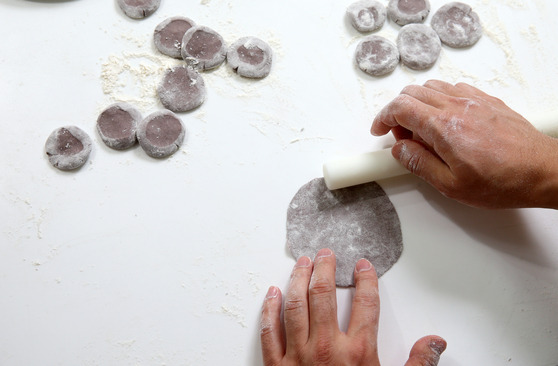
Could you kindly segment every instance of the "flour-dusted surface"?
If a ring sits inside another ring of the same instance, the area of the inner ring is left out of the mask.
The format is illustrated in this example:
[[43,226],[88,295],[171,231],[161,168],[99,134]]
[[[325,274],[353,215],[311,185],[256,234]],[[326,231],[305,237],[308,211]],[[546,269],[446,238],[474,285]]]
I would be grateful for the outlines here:
[[[523,114],[558,110],[558,65],[548,61],[558,57],[553,14],[558,14],[558,2],[549,0],[467,0],[483,21],[483,35],[472,48],[456,49],[444,46],[434,67],[419,72],[401,66],[385,77],[372,77],[359,70],[354,61],[355,48],[364,35],[353,28],[345,14],[350,1],[284,0],[280,2],[236,0],[163,1],[156,13],[137,21],[125,16],[114,1],[44,1],[0,0],[0,29],[5,35],[0,56],[0,108],[5,119],[0,137],[0,290],[0,326],[0,359],[0,365],[96,365],[261,366],[258,336],[261,304],[270,284],[286,289],[294,259],[286,247],[285,215],[289,203],[302,184],[320,176],[322,163],[333,158],[386,148],[394,142],[392,137],[373,138],[368,132],[374,115],[409,83],[421,84],[431,78],[469,82],[498,97]],[[489,365],[493,366],[554,365],[558,357],[557,280],[558,254],[557,212],[546,210],[477,211],[449,201],[416,178],[410,176],[379,182],[398,212],[405,248],[397,263],[380,278],[381,311],[379,333],[381,365],[404,365],[413,342],[424,334],[439,334],[449,341],[439,366]],[[151,158],[138,146],[120,152],[105,146],[96,130],[96,118],[110,104],[125,101],[137,107],[144,117],[163,108],[156,91],[166,70],[185,63],[160,53],[153,43],[153,30],[164,20],[179,14],[218,31],[229,45],[247,34],[265,40],[273,50],[273,68],[266,78],[254,80],[241,77],[226,65],[204,73],[208,99],[197,109],[179,114],[189,137],[174,154],[162,160]],[[52,167],[44,151],[45,140],[55,128],[75,124],[91,137],[93,150],[80,171],[62,172]],[[340,327],[346,327],[353,289],[338,288]],[[401,27],[389,20],[375,33],[395,42]],[[424,24],[447,0],[431,0],[432,10]]]
[[326,247],[332,249],[336,254],[337,261],[336,284],[343,287],[354,286],[353,272],[356,262],[362,258],[368,259],[374,266],[378,275],[381,276],[397,262],[403,250],[403,246],[400,222],[396,211],[383,189],[375,182],[332,191],[328,190],[322,177],[316,178],[301,187],[290,203],[287,212],[287,244],[295,259],[305,255],[313,259],[319,250]]

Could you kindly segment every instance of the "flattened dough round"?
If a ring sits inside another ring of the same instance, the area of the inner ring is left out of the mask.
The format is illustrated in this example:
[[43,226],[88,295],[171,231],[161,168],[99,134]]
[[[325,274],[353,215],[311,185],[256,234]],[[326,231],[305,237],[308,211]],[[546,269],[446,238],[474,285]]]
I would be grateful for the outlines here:
[[117,0],[118,5],[127,16],[134,19],[141,19],[147,17],[155,12],[159,7],[161,0]]
[[51,164],[58,169],[65,171],[77,169],[85,164],[92,150],[92,142],[87,133],[75,126],[64,126],[53,131],[48,138],[45,144],[45,151]]
[[397,44],[400,56],[401,62],[408,67],[415,70],[424,70],[429,68],[434,65],[439,56],[441,49],[441,43],[437,34],[429,25],[421,24],[409,24],[402,27],[397,38]]
[[192,59],[196,64],[198,69],[202,71],[214,68],[223,63],[226,57],[227,48],[224,39],[215,31],[209,27],[197,25],[189,29],[184,35],[182,42],[181,54],[184,60],[188,62]]
[[204,80],[198,71],[186,66],[178,66],[166,71],[162,81],[157,89],[158,95],[163,105],[168,109],[174,112],[185,112],[198,107],[204,102],[206,95],[206,90]]
[[154,31],[154,43],[157,49],[163,54],[172,57],[180,59],[182,58],[181,51],[183,37],[187,30],[195,25],[194,21],[188,18],[180,16],[172,17],[165,20],[158,25]]
[[331,191],[327,189],[323,178],[316,178],[300,188],[290,203],[287,213],[287,244],[293,256],[297,259],[302,256],[313,258],[319,249],[327,247],[335,252],[337,259],[336,284],[345,287],[354,285],[353,273],[356,262],[362,258],[367,258],[375,267],[379,277],[395,264],[403,251],[402,236],[399,219],[394,207],[384,191],[377,183],[373,182],[357,186]]
[[127,103],[116,103],[111,105],[101,112],[97,120],[97,130],[103,142],[108,146],[114,149],[123,150],[132,147],[137,140],[136,136],[137,126],[142,119],[141,113],[133,106]]
[[363,38],[357,46],[355,54],[355,60],[359,68],[363,71],[374,76],[383,76],[393,71],[399,63],[399,53],[395,44],[385,38],[375,35],[371,35]]
[[272,62],[272,51],[269,45],[262,40],[256,37],[243,37],[232,44],[227,51],[227,62],[230,67],[241,76],[251,78],[263,78],[270,74]]
[[420,23],[424,21],[430,12],[430,5],[429,0],[390,0],[388,4],[387,13],[391,20],[400,25],[404,25],[412,23]]
[[185,129],[181,120],[173,113],[167,110],[155,112],[146,117],[139,125],[137,134],[139,143],[143,150],[150,156],[156,158],[163,158],[171,155],[175,153],[183,143],[185,136]]
[[361,32],[372,32],[382,27],[385,22],[387,13],[384,5],[376,0],[359,0],[348,7],[346,12],[354,28]]
[[433,16],[431,22],[432,28],[438,33],[439,37],[443,43],[451,47],[458,48],[466,47],[474,45],[480,38],[482,34],[482,26],[478,16],[469,5],[458,2],[452,2],[441,7]]

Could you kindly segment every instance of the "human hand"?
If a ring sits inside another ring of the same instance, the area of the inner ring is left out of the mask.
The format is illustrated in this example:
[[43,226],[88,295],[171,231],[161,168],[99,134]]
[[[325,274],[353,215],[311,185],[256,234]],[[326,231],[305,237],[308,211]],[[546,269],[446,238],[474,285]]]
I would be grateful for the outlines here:
[[[280,319],[282,296],[280,290],[275,287],[270,287],[263,305],[261,323],[261,340],[263,356],[265,366],[294,365],[356,365],[379,366],[377,347],[377,339],[379,312],[378,280],[373,266],[365,259],[359,260],[355,267],[355,292],[352,305],[352,311],[347,333],[341,332],[338,326],[335,277],[335,254],[329,249],[322,249],[317,253],[314,264],[309,257],[300,257],[293,270],[284,305],[284,333]],[[446,349],[446,343],[442,338],[435,336],[426,336],[417,341],[411,350],[406,366],[436,366],[441,353]]]
[[454,85],[432,79],[423,86],[412,85],[407,87],[375,117],[371,130],[372,135],[384,135],[391,130],[397,141],[392,148],[392,153],[406,168],[432,185],[444,195],[472,206],[490,208],[535,207],[558,208],[558,141],[539,132],[523,117],[509,108],[500,100],[464,83]]

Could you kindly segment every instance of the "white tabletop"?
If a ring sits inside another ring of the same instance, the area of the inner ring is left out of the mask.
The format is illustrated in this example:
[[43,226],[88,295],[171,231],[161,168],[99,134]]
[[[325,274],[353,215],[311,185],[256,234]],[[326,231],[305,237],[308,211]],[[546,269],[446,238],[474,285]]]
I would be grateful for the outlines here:
[[[0,365],[260,365],[258,324],[262,299],[271,284],[285,289],[294,261],[285,246],[285,222],[287,205],[300,186],[321,174],[321,162],[336,156],[371,151],[389,146],[393,137],[374,138],[367,133],[374,115],[406,85],[437,78],[452,82],[467,81],[502,99],[520,112],[528,115],[558,111],[558,81],[557,2],[549,0],[469,0],[481,18],[485,32],[479,43],[467,50],[444,48],[434,68],[419,73],[400,66],[389,77],[373,78],[356,69],[352,56],[362,35],[352,29],[344,14],[351,1],[289,0],[280,1],[216,0],[188,1],[164,0],[155,15],[139,21],[126,18],[112,0],[35,1],[0,0],[0,104],[2,131],[0,135]],[[379,280],[382,309],[380,324],[380,357],[384,365],[402,365],[414,341],[426,334],[442,335],[450,344],[439,365],[519,365],[552,366],[558,364],[558,212],[540,209],[489,211],[473,209],[447,199],[415,177],[405,176],[380,182],[395,205],[401,221],[405,249],[398,263]],[[101,109],[118,100],[132,102],[145,114],[162,108],[153,92],[166,66],[179,63],[158,54],[152,43],[152,31],[162,20],[180,14],[218,31],[228,43],[250,34],[266,40],[276,53],[270,77],[259,81],[243,80],[225,66],[204,75],[208,91],[207,101],[197,110],[180,115],[188,131],[187,140],[178,153],[163,161],[150,158],[138,147],[120,153],[104,146],[94,128]],[[44,142],[53,129],[72,123],[85,130],[93,139],[93,153],[83,169],[65,174],[51,167],[44,153]],[[352,290],[338,290],[340,323],[346,327]],[[377,33],[395,41],[399,27],[390,22]],[[433,12],[447,2],[431,0]]]

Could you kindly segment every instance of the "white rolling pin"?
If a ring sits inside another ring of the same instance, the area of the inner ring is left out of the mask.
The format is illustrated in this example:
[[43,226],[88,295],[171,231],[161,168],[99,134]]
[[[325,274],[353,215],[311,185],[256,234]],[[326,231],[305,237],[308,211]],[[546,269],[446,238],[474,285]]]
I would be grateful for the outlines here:
[[[323,164],[323,174],[326,185],[328,189],[333,190],[402,175],[410,172],[397,161],[391,154],[391,148],[386,149],[357,155],[334,159]],[[538,130],[547,135],[558,138],[558,114],[548,114],[538,117],[534,117],[530,120]]]

